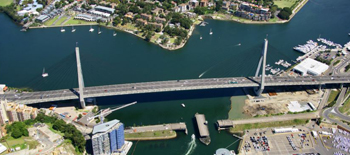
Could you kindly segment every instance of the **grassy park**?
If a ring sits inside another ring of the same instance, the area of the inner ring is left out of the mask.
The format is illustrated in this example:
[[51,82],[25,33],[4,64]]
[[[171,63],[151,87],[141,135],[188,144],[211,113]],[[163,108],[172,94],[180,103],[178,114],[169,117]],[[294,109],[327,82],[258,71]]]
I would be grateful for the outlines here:
[[298,0],[274,0],[274,4],[278,6],[278,8],[280,8],[289,7],[289,8],[293,6]]
[[243,124],[235,125],[235,127],[234,128],[230,128],[230,132],[232,133],[239,132],[249,129],[265,128],[270,127],[276,127],[287,126],[298,125],[305,124],[309,121],[306,119],[296,119],[287,121],[269,122],[259,123],[247,124]]
[[5,6],[9,5],[14,1],[12,0],[0,0],[0,6]]

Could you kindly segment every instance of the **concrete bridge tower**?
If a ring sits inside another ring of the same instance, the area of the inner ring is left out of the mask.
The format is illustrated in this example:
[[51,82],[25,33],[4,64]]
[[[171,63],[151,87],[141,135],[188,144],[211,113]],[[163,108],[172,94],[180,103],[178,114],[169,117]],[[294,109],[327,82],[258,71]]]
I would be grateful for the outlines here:
[[[259,88],[256,91],[257,96],[261,96],[262,91],[263,92],[265,84],[265,75],[266,59],[268,43],[268,41],[269,40],[265,39],[264,46],[264,48],[261,54],[261,55],[258,66],[256,72],[255,77],[259,77],[259,73],[262,68],[261,80]],[[261,65],[262,63],[262,67],[261,69]]]
[[85,108],[85,104],[84,87],[84,81],[82,71],[80,57],[79,47],[76,47],[75,50],[76,55],[77,69],[78,76],[79,92],[79,98],[81,106],[81,108]]

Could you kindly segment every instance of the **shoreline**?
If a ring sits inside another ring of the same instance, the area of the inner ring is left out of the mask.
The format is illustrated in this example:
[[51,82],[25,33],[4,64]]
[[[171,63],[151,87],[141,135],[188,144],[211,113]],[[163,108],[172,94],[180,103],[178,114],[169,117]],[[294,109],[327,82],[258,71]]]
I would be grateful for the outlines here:
[[[224,14],[220,14],[200,15],[199,17],[203,18],[201,19],[209,18],[214,20],[229,21],[237,22],[243,24],[263,24],[261,25],[268,24],[282,24],[290,22],[296,14],[300,11],[302,7],[304,7],[308,0],[304,0],[298,4],[293,10],[289,20],[285,20],[272,22],[268,21],[244,21],[246,20],[241,21],[240,19],[217,18],[219,17],[214,15],[226,15]],[[60,27],[81,26],[98,25],[107,28],[118,30],[132,34],[142,39],[146,38],[136,34],[131,30],[126,29],[119,26],[115,26],[105,25],[97,23],[92,23],[90,24],[75,24],[55,26],[44,26],[46,25],[40,26],[34,26],[27,28],[30,29],[45,28]],[[157,41],[149,41],[149,42],[159,46],[160,47],[167,50],[172,51],[180,49],[184,47],[192,35],[193,32],[195,28],[198,24],[193,24],[188,32],[188,34],[186,38],[182,41],[180,45],[170,46],[169,47],[156,42]],[[234,16],[235,15],[230,15],[230,17]]]

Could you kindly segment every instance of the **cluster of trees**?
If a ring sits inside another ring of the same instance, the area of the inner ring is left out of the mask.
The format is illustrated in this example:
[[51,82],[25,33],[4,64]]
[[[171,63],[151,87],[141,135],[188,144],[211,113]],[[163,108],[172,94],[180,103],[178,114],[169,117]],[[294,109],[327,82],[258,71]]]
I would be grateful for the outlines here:
[[70,140],[75,148],[77,152],[84,152],[85,148],[86,142],[82,134],[79,130],[77,130],[75,126],[71,124],[67,124],[62,120],[58,119],[55,117],[47,116],[43,113],[38,113],[37,117],[34,120],[32,119],[27,120],[23,122],[15,122],[10,125],[7,125],[6,128],[7,132],[14,138],[19,138],[23,136],[29,136],[29,134],[27,128],[38,122],[45,123],[53,123],[53,129],[59,131],[64,134],[64,138]]
[[171,23],[176,24],[176,23],[180,23],[180,25],[186,29],[189,29],[192,25],[193,24],[192,20],[179,13],[174,13],[170,15],[172,19],[171,18]]
[[19,138],[23,136],[29,136],[29,133],[26,127],[26,124],[23,122],[14,122],[13,124],[9,125],[6,126],[6,130],[8,134],[9,132],[11,136],[12,137],[16,139]]
[[55,8],[60,8],[66,6],[64,5],[68,5],[67,4],[65,0],[61,0],[61,1],[55,3]]
[[323,58],[319,56],[319,57],[316,58],[316,60],[322,62],[323,63],[327,63],[325,64],[330,65],[333,60],[334,59],[326,60],[328,59],[323,59]]
[[279,12],[278,17],[284,20],[289,20],[290,18],[291,13],[292,15],[292,11],[289,7],[285,7]]
[[13,4],[11,4],[7,6],[1,7],[0,5],[0,12],[3,12],[9,16],[14,22],[19,23],[22,21],[23,17],[17,15],[16,10],[16,5],[12,3]]
[[179,28],[171,28],[168,26],[164,28],[164,32],[168,34],[168,35],[173,37],[174,36],[179,36],[183,38],[186,38],[187,36],[188,31],[187,33],[187,31]]
[[207,7],[196,7],[194,10],[195,13],[199,15],[203,15],[207,13],[208,9]]
[[77,152],[84,152],[85,148],[86,141],[85,140],[82,134],[79,130],[77,130],[75,126],[71,124],[66,124],[66,122],[60,119],[56,119],[54,122],[52,127],[56,130],[62,132],[60,133],[64,133],[64,138],[67,139],[71,140],[71,141]]
[[350,65],[347,65],[345,68],[345,72],[349,71],[350,67]]

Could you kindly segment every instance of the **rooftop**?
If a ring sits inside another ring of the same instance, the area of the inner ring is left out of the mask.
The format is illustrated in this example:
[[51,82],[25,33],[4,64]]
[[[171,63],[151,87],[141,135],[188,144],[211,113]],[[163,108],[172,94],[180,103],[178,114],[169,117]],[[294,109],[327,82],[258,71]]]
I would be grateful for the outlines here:
[[294,69],[302,73],[303,75],[308,74],[316,75],[320,75],[329,68],[329,66],[325,64],[318,61],[314,60],[310,58],[304,59],[301,63],[294,67]]
[[96,6],[95,9],[99,9],[108,11],[113,12],[115,11],[115,9],[107,7],[101,6]]
[[100,124],[94,126],[92,134],[101,133],[108,131],[108,130],[116,125],[121,121],[115,119],[114,120]]

